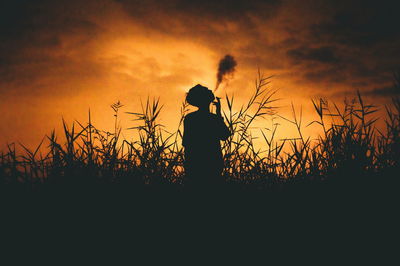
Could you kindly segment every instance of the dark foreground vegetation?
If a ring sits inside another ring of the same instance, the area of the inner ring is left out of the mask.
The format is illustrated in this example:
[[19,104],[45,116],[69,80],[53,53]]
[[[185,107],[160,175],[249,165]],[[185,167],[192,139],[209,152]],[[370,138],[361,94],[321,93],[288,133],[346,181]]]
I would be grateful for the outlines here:
[[[322,134],[316,139],[305,138],[302,133],[304,126],[300,112],[293,109],[292,123],[298,130],[298,138],[280,140],[275,137],[279,126],[275,123],[268,129],[262,129],[263,143],[257,150],[252,134],[254,121],[264,117],[271,118],[278,115],[274,106],[274,92],[266,89],[268,80],[259,78],[255,92],[246,105],[239,107],[234,106],[234,98],[225,98],[228,108],[225,119],[234,134],[223,145],[225,164],[224,174],[226,181],[224,186],[203,191],[186,190],[184,177],[181,124],[175,133],[166,132],[157,121],[161,108],[157,100],[147,101],[141,113],[131,113],[139,124],[131,130],[138,130],[139,137],[135,142],[122,139],[118,120],[121,104],[113,104],[116,121],[114,133],[98,130],[90,121],[84,124],[77,122],[70,127],[64,122],[65,143],[54,131],[34,150],[25,149],[24,154],[17,153],[18,144],[10,144],[0,157],[0,170],[3,236],[5,245],[4,254],[11,254],[11,261],[15,262],[22,258],[47,258],[49,254],[68,253],[58,256],[57,260],[70,258],[74,254],[90,254],[90,260],[110,253],[113,248],[118,250],[118,256],[112,256],[113,262],[124,251],[136,260],[142,253],[146,262],[159,258],[163,263],[174,254],[189,261],[202,259],[217,255],[223,257],[223,263],[241,253],[248,265],[250,259],[270,259],[272,254],[278,254],[280,263],[289,257],[298,263],[301,258],[322,262],[339,260],[347,262],[373,258],[381,264],[395,258],[398,227],[398,192],[400,109],[400,98],[393,99],[392,105],[386,107],[385,129],[378,130],[375,126],[376,107],[364,103],[360,94],[354,101],[348,101],[342,109],[321,99],[313,102],[318,118],[314,123],[322,127]],[[188,108],[182,105],[182,118]]]
[[[290,139],[276,139],[275,135],[280,126],[272,121],[274,117],[279,117],[278,111],[275,107],[275,91],[268,89],[269,78],[258,77],[255,86],[255,91],[246,104],[236,107],[234,97],[226,96],[225,100],[228,107],[224,114],[226,123],[234,134],[222,144],[225,163],[224,173],[225,183],[224,190],[291,191],[323,191],[354,190],[385,191],[396,186],[398,177],[400,152],[400,98],[393,98],[391,105],[378,108],[385,108],[386,117],[377,117],[377,107],[364,102],[359,92],[353,100],[346,100],[342,108],[323,99],[311,100],[316,112],[317,120],[311,123],[321,126],[321,135],[315,139],[303,136],[302,131],[307,125],[302,119],[301,110],[292,105],[293,117],[285,118],[297,129],[298,137]],[[182,120],[187,111],[187,105],[183,102],[181,112],[181,123],[173,134],[157,122],[162,108],[158,100],[148,100],[139,112],[130,112],[138,126],[131,127],[138,132],[138,140],[130,141],[121,138],[121,129],[118,125],[118,115],[122,106],[119,102],[111,106],[115,113],[115,132],[102,131],[93,125],[89,116],[87,124],[76,121],[70,126],[64,121],[63,141],[59,141],[59,135],[54,131],[43,139],[35,150],[31,150],[18,143],[9,144],[8,149],[0,154],[0,181],[3,191],[89,191],[108,190],[132,193],[136,191],[161,190],[184,190],[185,186],[183,163],[183,149],[181,145],[182,129]],[[253,128],[254,122],[267,117],[268,128]],[[262,146],[255,145],[253,135],[257,130],[264,140]],[[385,119],[385,127],[380,129],[376,127],[377,119]],[[23,149],[22,153],[17,153],[16,149]]]

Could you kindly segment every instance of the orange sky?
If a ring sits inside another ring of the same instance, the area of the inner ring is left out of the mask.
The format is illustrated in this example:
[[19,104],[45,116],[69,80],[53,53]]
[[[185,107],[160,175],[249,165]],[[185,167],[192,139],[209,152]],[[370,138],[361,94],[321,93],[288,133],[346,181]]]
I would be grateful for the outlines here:
[[[1,21],[0,86],[0,142],[2,149],[7,142],[19,141],[29,146],[39,143],[43,136],[54,128],[61,129],[61,117],[72,123],[74,119],[85,121],[90,107],[94,122],[99,129],[112,130],[114,121],[110,104],[119,100],[125,105],[122,111],[138,111],[140,101],[149,97],[159,97],[164,106],[161,122],[171,130],[175,130],[179,117],[180,105],[188,88],[200,83],[211,88],[215,85],[218,60],[227,53],[232,54],[238,62],[237,71],[227,87],[219,90],[218,94],[234,94],[240,102],[248,98],[252,92],[258,68],[267,76],[275,75],[269,88],[279,90],[277,94],[280,115],[289,116],[291,101],[297,106],[303,105],[304,121],[309,122],[317,117],[310,115],[312,108],[310,98],[325,97],[340,102],[345,96],[351,97],[358,89],[376,104],[385,104],[393,93],[391,86],[391,73],[398,65],[399,37],[386,27],[392,22],[391,13],[382,20],[380,16],[392,8],[381,6],[377,9],[372,1],[363,2],[363,13],[355,8],[360,1],[230,1],[216,3],[205,1],[118,1],[106,0],[101,1],[52,1],[11,1],[5,4],[7,8]],[[282,121],[281,136],[293,135],[293,129]],[[121,114],[121,124],[123,128],[131,127],[130,116]],[[305,129],[308,135],[316,129],[311,128]],[[126,137],[130,136],[129,131],[123,130]],[[371,28],[363,28],[366,23]],[[378,18],[381,24],[375,23]],[[264,127],[260,120],[259,126]]]

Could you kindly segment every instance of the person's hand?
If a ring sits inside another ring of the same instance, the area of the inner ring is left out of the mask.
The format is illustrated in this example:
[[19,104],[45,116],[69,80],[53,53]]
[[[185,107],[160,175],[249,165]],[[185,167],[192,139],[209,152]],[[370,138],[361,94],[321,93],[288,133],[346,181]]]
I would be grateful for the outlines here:
[[221,104],[220,99],[221,98],[217,97],[216,98],[217,101],[213,103],[216,107],[216,113],[218,116],[222,116],[221,111]]

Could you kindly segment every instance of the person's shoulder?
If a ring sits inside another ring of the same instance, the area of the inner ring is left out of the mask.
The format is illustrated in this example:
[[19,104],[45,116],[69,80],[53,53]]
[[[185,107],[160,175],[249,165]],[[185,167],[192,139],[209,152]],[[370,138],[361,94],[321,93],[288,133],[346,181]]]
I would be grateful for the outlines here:
[[194,117],[197,116],[197,111],[196,111],[189,113],[185,115],[185,120],[190,120]]
[[212,113],[210,113],[210,114],[212,118],[213,119],[217,120],[221,120],[222,118],[222,116]]
[[215,118],[219,118],[219,116],[213,113],[210,113],[211,117]]

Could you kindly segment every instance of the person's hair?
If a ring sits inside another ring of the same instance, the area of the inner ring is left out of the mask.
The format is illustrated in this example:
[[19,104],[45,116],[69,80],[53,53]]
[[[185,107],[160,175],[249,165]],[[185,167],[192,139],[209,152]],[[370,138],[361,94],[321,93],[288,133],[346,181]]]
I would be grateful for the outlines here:
[[191,105],[198,107],[202,105],[209,104],[215,99],[213,92],[206,87],[203,86],[199,84],[195,85],[197,86],[192,87],[189,91],[186,96],[186,101]]

